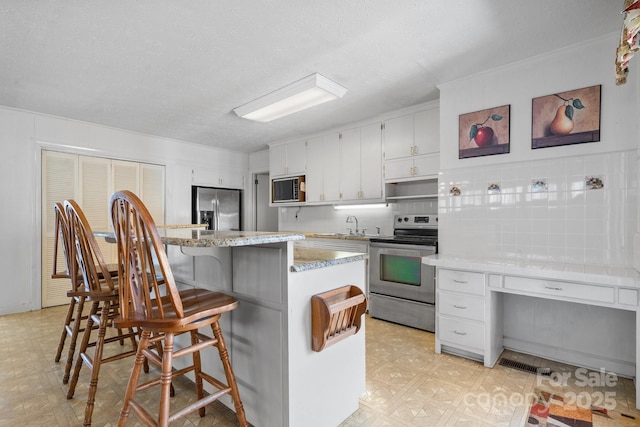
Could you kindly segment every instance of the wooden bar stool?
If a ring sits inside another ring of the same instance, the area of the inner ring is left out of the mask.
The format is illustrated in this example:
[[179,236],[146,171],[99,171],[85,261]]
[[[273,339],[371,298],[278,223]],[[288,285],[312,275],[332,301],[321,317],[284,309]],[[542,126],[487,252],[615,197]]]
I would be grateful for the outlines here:
[[[71,237],[75,247],[75,254],[82,280],[81,284],[73,293],[80,298],[84,298],[91,305],[67,395],[68,400],[73,397],[82,366],[86,365],[91,371],[91,375],[83,425],[90,426],[95,400],[101,364],[121,359],[136,354],[137,345],[136,334],[131,326],[126,331],[120,328],[110,328],[113,333],[107,334],[108,330],[112,325],[113,319],[119,317],[119,297],[116,279],[111,276],[109,269],[103,258],[96,239],[84,214],[76,202],[68,199],[64,204]],[[104,344],[115,343],[123,344],[126,339],[130,340],[132,345],[108,357],[104,357]],[[94,331],[98,331],[96,338],[92,342],[91,337]]]
[[[66,279],[70,281],[71,287],[67,294],[70,298],[70,301],[61,333],[54,361],[59,362],[61,358],[67,338],[69,338],[69,345],[63,383],[67,385],[73,364],[78,335],[84,332],[84,325],[88,317],[84,312],[85,297],[81,294],[77,294],[78,287],[82,287],[82,277],[79,271],[75,255],[75,246],[71,236],[67,217],[62,203],[58,202],[54,204],[54,217],[55,218],[53,264],[51,279]],[[65,271],[58,272],[58,251],[61,247],[64,261]],[[114,278],[117,274],[117,264],[107,264],[109,272]]]
[[[115,192],[110,201],[112,222],[115,233],[120,268],[119,272],[121,317],[113,323],[122,328],[134,327],[141,328],[141,336],[134,365],[126,391],[118,426],[126,424],[131,409],[146,425],[166,426],[171,422],[199,409],[200,417],[205,416],[205,405],[229,393],[233,400],[238,421],[241,426],[247,426],[246,418],[228,353],[219,324],[220,314],[236,309],[237,301],[232,297],[221,293],[198,289],[178,291],[162,241],[152,218],[145,206],[134,194],[128,191]],[[184,408],[170,414],[170,386],[172,378],[193,371],[198,400]],[[210,346],[216,346],[226,374],[226,384],[201,371],[200,350]],[[154,416],[135,399],[136,392],[154,385],[161,385],[158,414]],[[162,369],[160,377],[138,385],[142,365],[146,359]],[[174,336],[189,332],[191,339],[191,346],[174,351]],[[192,364],[185,368],[173,371],[173,359],[192,354]],[[154,342],[163,342],[163,351],[160,355],[148,350],[149,344]],[[218,391],[208,396],[204,395],[203,380],[214,386]],[[197,328],[211,326],[213,338],[200,333]],[[160,284],[157,279],[158,274],[165,280]]]
[[[54,204],[54,216],[55,220],[54,239],[53,266],[51,277],[53,279],[66,279],[70,280],[71,286],[71,291],[75,292],[79,282],[77,272],[77,265],[73,251],[67,218],[62,203],[59,202]],[[72,364],[73,356],[75,352],[76,336],[81,329],[79,324],[87,318],[83,315],[84,297],[74,296],[71,297],[57,349],[55,358],[55,362],[59,362],[62,354],[67,337],[70,337],[70,345],[68,351],[68,361],[71,360],[67,365],[63,379],[63,383],[67,384]],[[58,272],[58,250],[61,246],[66,271]],[[74,318],[74,313],[77,305],[78,313]]]

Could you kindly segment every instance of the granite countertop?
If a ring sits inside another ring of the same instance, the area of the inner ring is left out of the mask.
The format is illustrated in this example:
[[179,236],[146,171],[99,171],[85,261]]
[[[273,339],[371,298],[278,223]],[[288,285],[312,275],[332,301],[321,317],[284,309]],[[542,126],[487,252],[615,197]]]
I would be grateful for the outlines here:
[[364,235],[360,234],[336,233],[332,232],[298,232],[303,234],[307,238],[337,239],[342,240],[353,240],[364,241],[368,242],[372,238],[390,237],[391,236],[379,234],[368,234]]
[[488,273],[512,275],[557,280],[573,281],[640,288],[640,274],[636,269],[629,267],[587,264],[562,263],[530,260],[488,258],[467,256],[459,257],[439,254],[423,257],[423,263],[439,267],[480,271]]
[[294,263],[291,267],[291,272],[299,272],[328,267],[335,265],[354,262],[360,260],[364,260],[368,258],[368,254],[364,253],[339,251],[321,249],[305,248],[294,248]]
[[[164,244],[189,247],[228,247],[254,245],[282,242],[296,240],[301,240],[305,238],[304,234],[300,233],[280,232],[233,231],[218,231],[188,228],[157,228]],[[114,241],[115,237],[113,232],[97,231],[93,234],[99,237],[103,237],[109,241]]]

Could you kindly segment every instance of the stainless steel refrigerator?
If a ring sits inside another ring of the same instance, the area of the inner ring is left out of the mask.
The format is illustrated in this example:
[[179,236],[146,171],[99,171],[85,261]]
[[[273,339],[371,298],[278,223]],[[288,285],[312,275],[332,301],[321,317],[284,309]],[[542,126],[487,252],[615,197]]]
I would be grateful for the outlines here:
[[207,229],[214,230],[241,230],[241,222],[240,218],[241,206],[241,190],[227,189],[208,187],[192,186],[192,222],[199,224],[208,224]]

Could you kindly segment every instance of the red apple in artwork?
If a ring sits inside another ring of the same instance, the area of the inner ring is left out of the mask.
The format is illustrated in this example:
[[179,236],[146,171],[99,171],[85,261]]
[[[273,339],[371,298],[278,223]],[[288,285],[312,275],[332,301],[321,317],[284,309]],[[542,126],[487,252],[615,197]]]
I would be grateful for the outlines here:
[[475,142],[478,147],[483,147],[492,143],[494,135],[494,130],[490,127],[483,127],[478,128],[476,134],[474,138]]

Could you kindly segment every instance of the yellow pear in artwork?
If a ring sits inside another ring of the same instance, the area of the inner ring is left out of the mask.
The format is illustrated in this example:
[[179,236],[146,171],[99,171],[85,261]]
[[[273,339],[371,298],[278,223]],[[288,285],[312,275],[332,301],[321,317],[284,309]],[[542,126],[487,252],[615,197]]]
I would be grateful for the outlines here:
[[569,118],[566,114],[567,105],[561,105],[558,109],[554,118],[550,124],[549,128],[552,134],[558,136],[562,136],[567,135],[573,130],[574,126],[573,120]]

